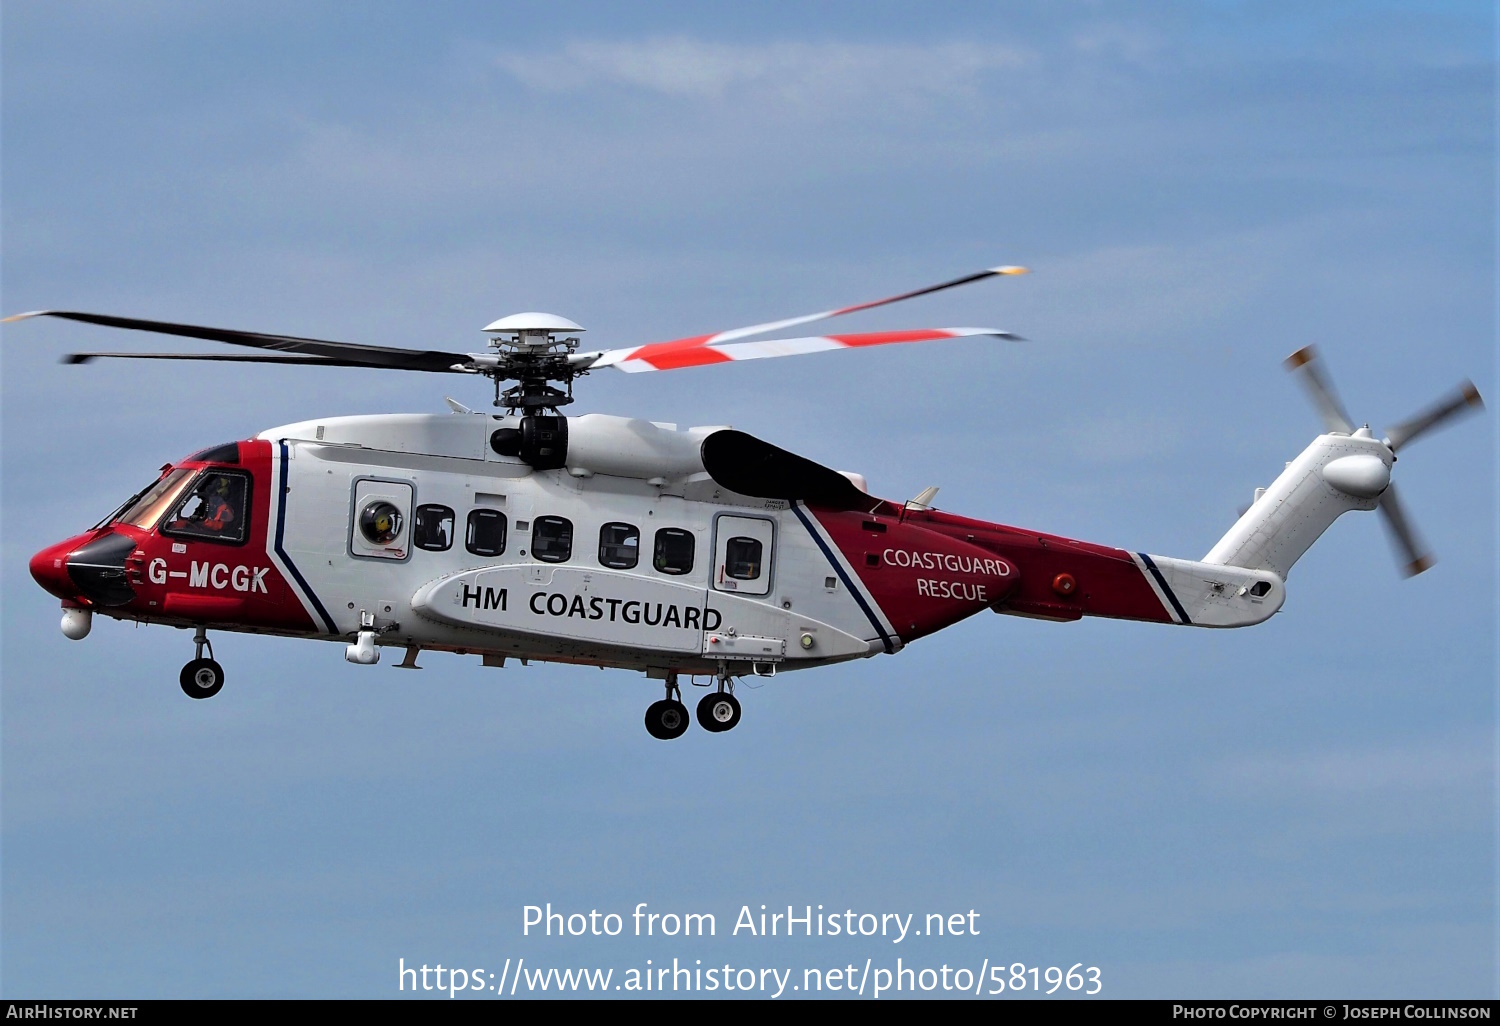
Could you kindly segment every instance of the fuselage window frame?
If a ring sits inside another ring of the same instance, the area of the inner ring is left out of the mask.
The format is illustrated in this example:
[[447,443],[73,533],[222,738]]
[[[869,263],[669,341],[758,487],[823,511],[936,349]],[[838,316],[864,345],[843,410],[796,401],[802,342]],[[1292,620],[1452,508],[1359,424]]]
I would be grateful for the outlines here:
[[[506,514],[502,511],[484,507],[478,507],[470,510],[467,516],[465,548],[468,553],[487,558],[503,555],[506,549],[508,526]],[[490,545],[480,545],[482,525],[485,521],[498,524],[498,546]]]
[[531,526],[531,556],[539,561],[556,564],[565,563],[571,560],[574,526],[570,519],[558,516],[540,516],[533,519]]
[[426,551],[441,552],[450,550],[454,541],[456,518],[455,512],[451,507],[437,503],[425,503],[414,507],[412,519],[412,543],[414,547]]
[[[640,542],[640,529],[634,525],[623,522],[608,522],[600,527],[598,559],[601,566],[612,569],[626,570],[635,569],[639,565]],[[606,537],[611,533],[613,528],[617,537]]]
[[[659,573],[674,576],[683,576],[692,573],[695,560],[696,537],[692,531],[679,528],[662,528],[655,531],[653,551],[653,568]],[[669,548],[674,541],[686,543],[673,552]]]

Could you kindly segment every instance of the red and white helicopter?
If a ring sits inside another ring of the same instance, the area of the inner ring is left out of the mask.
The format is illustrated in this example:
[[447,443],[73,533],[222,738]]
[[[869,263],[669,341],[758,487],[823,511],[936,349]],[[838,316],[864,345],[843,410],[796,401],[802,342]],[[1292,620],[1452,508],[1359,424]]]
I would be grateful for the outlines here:
[[744,341],[756,336],[1026,270],[999,267],[884,299],[714,334],[607,351],[579,352],[580,326],[553,314],[519,313],[488,324],[489,351],[468,353],[382,347],[63,311],[22,314],[215,341],[285,354],[80,353],[65,362],[111,358],[236,361],[486,375],[495,382],[495,413],[475,412],[450,399],[450,414],[327,417],[269,429],[250,439],[215,445],[162,468],[158,478],[89,530],[38,552],[29,565],[37,583],[63,601],[62,631],[71,640],[87,636],[93,614],[195,630],[196,654],[179,675],[182,690],[195,699],[218,694],[226,678],[206,636],[213,629],[344,642],[350,662],[377,664],[383,646],[405,648],[400,667],[414,669],[423,650],[480,655],[487,666],[536,659],[632,669],[664,682],[666,694],[646,711],[646,727],[655,738],[678,738],[690,724],[677,682],[685,674],[717,683],[697,706],[697,719],[709,731],[731,730],[741,718],[734,680],[884,654],[982,611],[1062,621],[1097,616],[1206,627],[1242,627],[1263,622],[1282,606],[1289,569],[1335,519],[1348,510],[1382,510],[1409,575],[1432,565],[1397,499],[1390,475],[1398,449],[1481,402],[1471,382],[1379,438],[1346,415],[1309,347],[1288,359],[1312,394],[1326,428],[1255,500],[1201,561],[1150,555],[959,516],[933,508],[934,487],[904,503],[873,497],[859,474],[835,471],[727,426],[690,428],[602,414],[564,417],[574,379],[599,368],[648,372],[841,349],[1010,333],[982,328],[928,329]]

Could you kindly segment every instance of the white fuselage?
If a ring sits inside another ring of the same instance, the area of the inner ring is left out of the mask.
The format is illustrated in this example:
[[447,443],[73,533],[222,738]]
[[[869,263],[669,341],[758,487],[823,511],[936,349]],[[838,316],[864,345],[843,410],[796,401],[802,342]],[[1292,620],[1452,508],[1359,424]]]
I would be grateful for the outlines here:
[[[816,538],[817,523],[785,501],[745,497],[723,490],[704,471],[697,452],[709,429],[678,431],[674,426],[600,415],[570,418],[569,465],[545,472],[492,450],[490,434],[517,422],[480,413],[329,418],[270,429],[258,437],[270,442],[281,497],[270,512],[268,547],[273,561],[326,637],[348,638],[373,627],[379,644],[479,653],[491,664],[506,656],[568,661],[657,671],[714,672],[723,661],[764,672],[823,664],[887,650],[847,582],[859,581],[831,564],[844,558]],[[399,511],[400,529],[390,537],[373,540],[359,526],[362,512],[384,502]]]

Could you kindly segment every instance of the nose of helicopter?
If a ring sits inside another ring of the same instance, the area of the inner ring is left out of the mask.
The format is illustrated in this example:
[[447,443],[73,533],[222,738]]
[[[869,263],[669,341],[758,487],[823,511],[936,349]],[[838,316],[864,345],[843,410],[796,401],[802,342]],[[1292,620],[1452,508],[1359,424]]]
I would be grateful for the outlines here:
[[93,605],[116,606],[127,604],[136,596],[126,576],[126,558],[136,549],[134,540],[122,534],[107,532],[97,536],[83,535],[74,537],[45,548],[34,555],[29,564],[30,573],[42,588],[63,600],[74,601],[84,600]]
[[62,599],[76,599],[80,593],[68,575],[66,565],[68,556],[84,540],[80,537],[75,537],[44,548],[31,558],[29,565],[31,575],[42,588],[51,594]]

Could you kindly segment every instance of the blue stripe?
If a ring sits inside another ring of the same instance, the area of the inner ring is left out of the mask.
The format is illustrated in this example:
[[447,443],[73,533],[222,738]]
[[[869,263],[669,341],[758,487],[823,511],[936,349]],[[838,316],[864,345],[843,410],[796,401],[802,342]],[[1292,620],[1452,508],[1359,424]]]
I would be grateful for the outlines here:
[[888,655],[896,651],[890,637],[871,608],[866,602],[860,589],[855,585],[829,547],[797,503],[793,503],[791,507],[845,585],[880,637]]
[[279,480],[278,509],[278,521],[274,544],[275,551],[308,597],[326,625],[328,634],[333,635],[338,633],[328,612],[283,547],[286,512],[286,495],[288,491],[287,470],[289,457],[288,448],[285,442],[279,442],[281,461]]
[[1192,622],[1162,574],[1149,555],[1144,553],[1137,553],[1141,558],[1170,602],[1183,624],[1191,626]]

